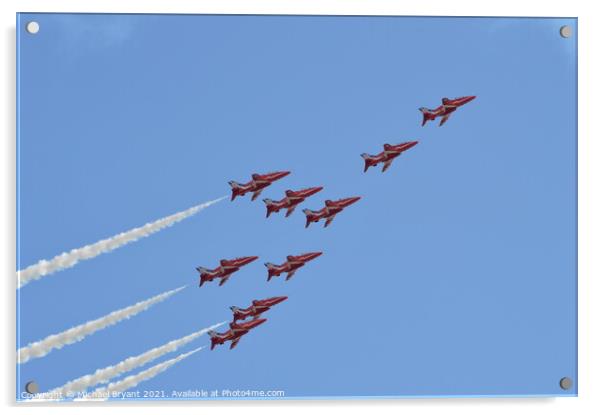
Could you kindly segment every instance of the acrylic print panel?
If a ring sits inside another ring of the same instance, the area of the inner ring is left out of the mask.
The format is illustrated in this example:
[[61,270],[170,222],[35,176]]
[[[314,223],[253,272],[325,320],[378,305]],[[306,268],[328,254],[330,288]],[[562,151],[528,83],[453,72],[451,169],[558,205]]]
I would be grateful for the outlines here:
[[577,20],[570,18],[489,18],[34,14],[18,14],[18,265],[17,400],[156,399],[263,399],[449,396],[573,396],[577,394],[576,337],[576,52]]

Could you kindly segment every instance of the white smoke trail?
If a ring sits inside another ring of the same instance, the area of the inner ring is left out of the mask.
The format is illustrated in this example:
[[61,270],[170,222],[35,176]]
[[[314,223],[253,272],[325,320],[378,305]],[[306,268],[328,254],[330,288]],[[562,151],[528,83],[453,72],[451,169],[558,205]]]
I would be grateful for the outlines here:
[[88,394],[85,394],[85,399],[77,399],[80,400],[86,400],[90,399],[95,400],[106,400],[111,397],[120,397],[121,393],[138,385],[143,382],[153,378],[189,356],[203,349],[206,346],[202,346],[189,352],[180,355],[176,357],[158,364],[150,368],[133,375],[127,377],[119,381],[111,383],[105,387],[99,388]]
[[214,330],[228,322],[224,321],[181,338],[169,342],[161,346],[151,349],[146,352],[136,356],[128,358],[120,362],[115,365],[96,370],[93,374],[83,376],[71,381],[60,387],[47,392],[46,395],[68,397],[93,386],[100,384],[106,383],[111,379],[161,357],[166,354],[174,351],[212,330]]
[[71,328],[60,333],[51,335],[42,340],[32,343],[22,348],[17,351],[17,363],[25,363],[31,359],[45,356],[54,349],[59,349],[65,346],[82,340],[93,333],[131,317],[166,299],[185,288],[184,286],[158,295],[125,308],[113,312],[107,315],[102,317]]
[[144,225],[119,234],[110,238],[104,239],[95,243],[60,254],[49,260],[43,260],[22,270],[18,271],[18,289],[32,281],[61,270],[72,267],[80,261],[93,258],[101,254],[110,252],[129,243],[157,232],[189,217],[214,204],[226,198],[226,196],[192,207],[188,209]]

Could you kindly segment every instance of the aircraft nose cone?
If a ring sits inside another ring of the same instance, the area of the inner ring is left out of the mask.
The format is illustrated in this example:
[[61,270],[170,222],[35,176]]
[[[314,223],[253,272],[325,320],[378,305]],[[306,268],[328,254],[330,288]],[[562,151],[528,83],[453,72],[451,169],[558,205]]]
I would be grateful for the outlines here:
[[260,257],[256,256],[250,256],[246,258],[248,259],[247,260],[250,262],[257,260]]
[[351,204],[355,203],[361,199],[361,197],[351,197],[353,198],[349,198],[349,203]]
[[280,177],[284,177],[290,174],[292,172],[288,171],[280,171],[282,172],[278,172],[278,176]]
[[277,304],[284,301],[288,299],[288,297],[286,296],[279,296],[281,297],[276,297],[274,298],[275,304]]

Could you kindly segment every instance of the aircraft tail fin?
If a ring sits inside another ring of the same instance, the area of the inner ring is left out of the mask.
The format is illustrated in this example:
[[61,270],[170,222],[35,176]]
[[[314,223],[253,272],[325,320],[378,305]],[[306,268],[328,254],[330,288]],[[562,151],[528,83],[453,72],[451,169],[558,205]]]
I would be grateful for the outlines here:
[[205,282],[209,281],[210,270],[206,268],[199,266],[195,268],[200,275],[200,278],[199,287],[202,287]]
[[268,262],[264,263],[264,264],[268,269],[268,277],[267,281],[269,281],[277,274],[274,271],[276,267],[276,265],[272,263]]
[[365,164],[364,168],[364,172],[366,172],[371,165],[370,161],[371,155],[370,155],[366,153],[362,153],[361,156],[364,160]]
[[425,125],[427,121],[436,119],[435,118],[435,117],[428,108],[422,107],[418,109],[422,112],[423,116],[422,126],[424,126]]
[[314,218],[317,216],[318,212],[313,211],[309,209],[303,209],[303,212],[306,216],[306,221],[305,228],[308,228],[312,221],[314,221]]
[[239,313],[241,309],[239,307],[235,306],[230,306],[230,309],[233,313],[233,322],[236,322],[239,317],[237,314]]
[[272,199],[266,198],[262,200],[266,205],[266,218],[268,218],[271,214],[272,213],[277,212],[277,210],[274,206],[274,202]]
[[213,330],[209,330],[208,333],[211,339],[211,350],[213,350],[217,344],[216,334],[218,334]]
[[235,181],[230,181],[228,182],[231,187],[232,192],[230,201],[231,200],[232,202],[240,193],[242,186],[241,184]]

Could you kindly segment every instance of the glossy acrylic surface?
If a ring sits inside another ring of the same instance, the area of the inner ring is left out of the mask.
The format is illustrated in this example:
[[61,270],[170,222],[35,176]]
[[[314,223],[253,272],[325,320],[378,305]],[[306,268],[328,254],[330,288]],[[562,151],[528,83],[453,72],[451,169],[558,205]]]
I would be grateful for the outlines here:
[[[252,329],[232,351],[227,344],[186,356],[182,354],[211,343],[207,333],[131,369],[109,372],[114,399],[196,399],[458,396],[571,396],[577,393],[576,311],[577,21],[571,18],[484,18],[19,14],[18,19],[18,268],[36,276],[18,289],[18,348],[35,356],[17,366],[17,400],[29,399],[24,386],[34,380],[42,393],[233,317],[229,306],[248,307],[252,300],[280,296],[289,298],[261,315],[268,321]],[[184,289],[138,313],[69,342],[65,331],[179,287]],[[248,184],[253,173],[292,172],[269,185],[254,202],[248,193],[231,202],[229,180]],[[259,256],[235,272],[222,287],[217,279],[199,288],[198,266],[215,269],[221,259]],[[116,235],[223,196],[227,198],[151,233],[144,229],[123,247]],[[322,221],[305,228],[304,208],[319,212],[325,202],[361,195],[325,229]],[[320,187],[285,218],[285,209],[266,218],[265,198],[283,200],[286,191]],[[361,154],[379,155],[384,145],[418,141],[381,173],[382,163],[365,172]],[[419,107],[437,109],[443,99],[476,95],[475,99],[458,108],[440,128],[440,117],[423,125]],[[270,279],[264,263],[283,264],[288,256],[323,251],[285,282],[286,274]],[[56,345],[29,345],[63,332]],[[36,35],[25,31],[29,21],[40,23]],[[568,391],[558,385],[564,376],[574,380]],[[92,392],[108,384],[91,382],[83,391]],[[560,37],[562,25],[572,26],[572,37]],[[108,245],[69,252],[106,239]],[[177,357],[160,372],[151,368]],[[52,259],[64,252],[71,264]],[[36,348],[51,348],[43,357]]]

